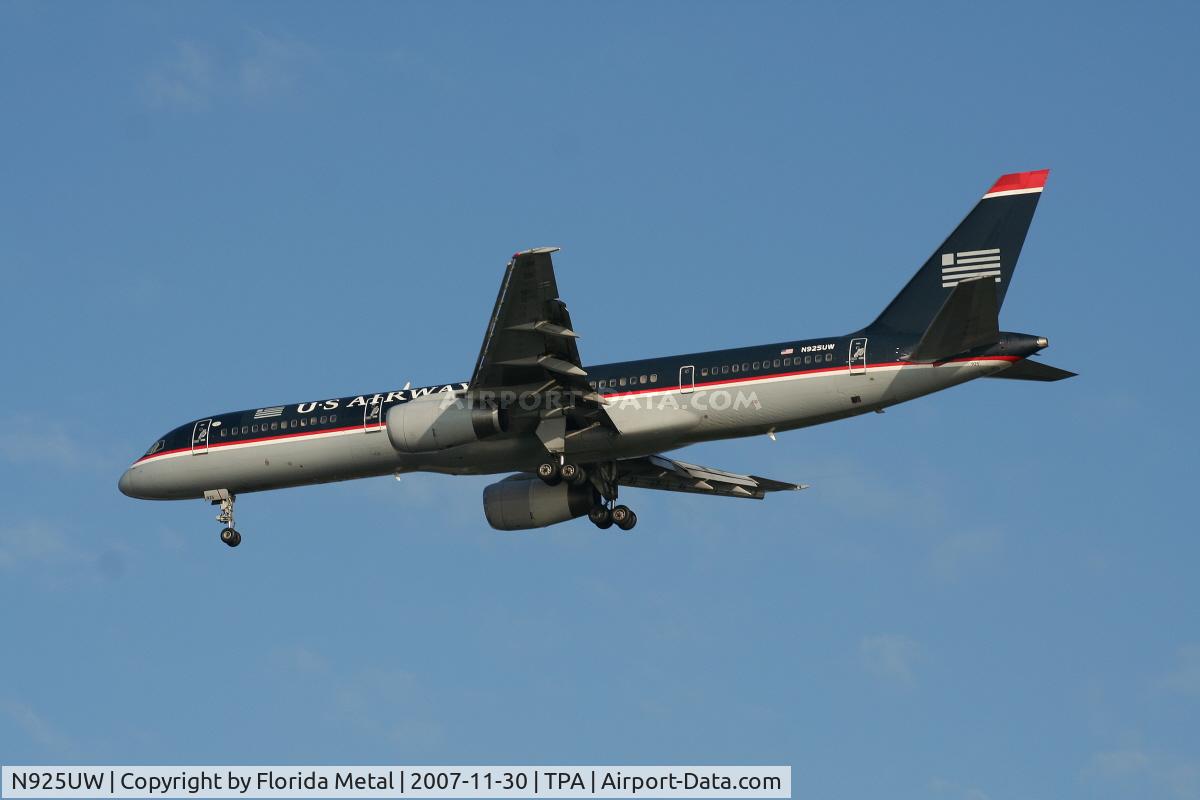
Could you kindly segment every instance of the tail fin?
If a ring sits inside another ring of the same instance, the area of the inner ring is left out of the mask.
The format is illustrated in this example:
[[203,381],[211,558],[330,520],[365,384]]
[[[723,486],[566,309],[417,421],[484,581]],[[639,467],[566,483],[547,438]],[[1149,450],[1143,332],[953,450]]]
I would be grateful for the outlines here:
[[975,207],[928,260],[867,330],[919,335],[927,329],[959,282],[973,278],[993,278],[997,310],[1002,304],[1049,170],[1039,170],[1005,175],[998,179]]

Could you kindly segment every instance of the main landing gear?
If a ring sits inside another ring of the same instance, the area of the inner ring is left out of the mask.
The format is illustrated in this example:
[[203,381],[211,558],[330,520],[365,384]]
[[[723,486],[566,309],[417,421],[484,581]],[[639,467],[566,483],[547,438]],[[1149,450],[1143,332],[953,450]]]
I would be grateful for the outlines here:
[[615,467],[611,464],[592,464],[589,470],[578,464],[566,461],[560,457],[559,461],[547,461],[537,465],[536,474],[546,485],[555,486],[564,481],[572,485],[583,486],[590,480],[596,489],[596,503],[588,513],[589,520],[600,529],[607,529],[615,525],[623,531],[631,531],[637,522],[637,515],[625,505],[614,505],[617,498],[617,487],[615,479]]
[[222,490],[205,491],[205,499],[210,501],[214,505],[220,505],[221,511],[216,520],[225,526],[220,533],[220,540],[230,547],[236,547],[242,542],[242,536],[234,527],[234,495],[228,491]]
[[600,529],[607,529],[615,525],[623,531],[629,531],[637,524],[637,515],[625,505],[618,505],[611,507],[601,504],[593,507],[588,514],[589,520]]
[[548,461],[540,464],[536,471],[538,477],[548,485],[553,486],[563,481],[573,485],[583,485],[588,479],[588,475],[585,469],[579,465],[569,462],[559,463]]

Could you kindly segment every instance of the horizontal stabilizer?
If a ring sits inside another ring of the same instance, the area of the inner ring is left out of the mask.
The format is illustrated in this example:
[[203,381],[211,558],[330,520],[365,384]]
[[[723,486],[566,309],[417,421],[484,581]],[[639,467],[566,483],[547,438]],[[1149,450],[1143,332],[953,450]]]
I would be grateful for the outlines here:
[[1040,362],[1025,359],[1014,363],[1013,365],[997,373],[991,374],[986,377],[1049,382],[1061,380],[1075,376],[1078,374]]
[[959,282],[952,290],[931,322],[909,358],[915,361],[937,361],[979,347],[996,343],[999,339],[998,313],[999,307],[995,281],[989,276]]

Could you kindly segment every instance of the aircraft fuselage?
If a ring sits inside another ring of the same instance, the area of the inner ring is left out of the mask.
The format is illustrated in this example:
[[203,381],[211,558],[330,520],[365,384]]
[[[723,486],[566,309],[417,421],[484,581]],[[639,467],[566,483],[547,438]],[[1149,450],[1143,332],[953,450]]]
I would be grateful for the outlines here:
[[[943,362],[919,363],[903,359],[914,343],[906,338],[858,334],[600,365],[586,368],[588,382],[607,401],[606,410],[622,433],[601,429],[580,431],[569,445],[571,458],[583,462],[638,457],[706,441],[786,431],[878,410],[1005,369],[1042,348],[1045,341],[1029,335],[1005,333],[997,344]],[[467,390],[464,381],[216,414],[182,424],[160,438],[119,480],[122,493],[144,499],[192,499],[219,488],[235,494],[414,471],[454,474],[484,474],[530,471],[546,457],[542,443],[527,431],[512,431],[473,443],[425,453],[402,453],[392,446],[385,428],[390,408],[429,395]]]

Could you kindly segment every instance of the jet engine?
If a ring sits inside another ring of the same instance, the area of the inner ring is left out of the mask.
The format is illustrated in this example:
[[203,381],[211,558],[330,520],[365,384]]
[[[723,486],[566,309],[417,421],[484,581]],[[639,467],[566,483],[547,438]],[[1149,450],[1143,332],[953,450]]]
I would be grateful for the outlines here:
[[561,482],[551,487],[537,477],[526,475],[514,475],[484,488],[483,497],[485,515],[490,526],[498,530],[509,531],[539,528],[566,521],[586,514],[596,502],[594,491],[590,484],[579,486]]
[[503,432],[507,429],[507,417],[501,409],[473,407],[460,398],[450,398],[443,394],[420,397],[393,407],[387,412],[386,425],[389,440],[396,450],[407,453],[418,453],[434,451],[475,442]]

